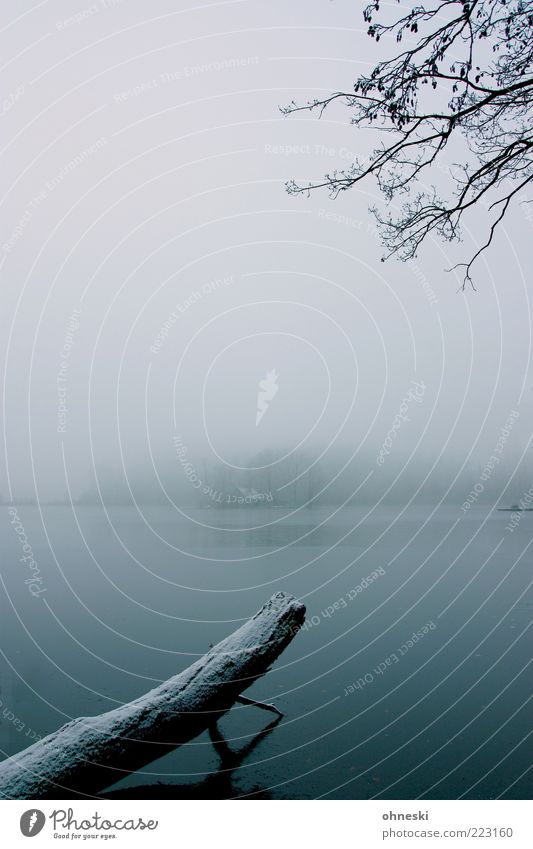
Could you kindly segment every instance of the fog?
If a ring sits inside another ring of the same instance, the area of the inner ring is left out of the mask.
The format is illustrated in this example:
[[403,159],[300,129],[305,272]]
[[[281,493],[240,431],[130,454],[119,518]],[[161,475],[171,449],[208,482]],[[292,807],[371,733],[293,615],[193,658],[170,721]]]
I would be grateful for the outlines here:
[[[281,115],[278,106],[345,88],[376,60],[376,43],[365,37],[360,6],[351,2],[228,2],[175,10],[175,3],[101,2],[74,9],[68,1],[54,3],[54,19],[47,4],[17,3],[18,17],[0,35],[4,39],[1,228],[3,407],[2,497],[6,500],[106,500],[168,501],[191,507],[214,500],[212,491],[275,491],[277,504],[426,500],[463,502],[484,473],[482,499],[516,500],[530,484],[532,403],[530,309],[524,262],[533,233],[531,206],[517,204],[475,270],[476,291],[460,291],[461,275],[447,269],[470,255],[486,237],[487,210],[480,209],[466,222],[461,245],[428,242],[414,262],[381,261],[382,249],[367,205],[382,201],[370,182],[333,200],[324,192],[290,198],[283,187],[288,178],[305,182],[344,167],[379,144],[378,133],[351,128],[348,111],[340,105],[323,114]],[[447,152],[439,171],[426,177],[440,186],[460,146]]]

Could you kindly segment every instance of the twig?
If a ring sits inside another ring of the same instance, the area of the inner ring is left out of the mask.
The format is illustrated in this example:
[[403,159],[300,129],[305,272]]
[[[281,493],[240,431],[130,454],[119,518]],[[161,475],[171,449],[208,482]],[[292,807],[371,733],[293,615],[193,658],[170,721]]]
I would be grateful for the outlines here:
[[253,706],[275,713],[282,718],[284,715],[274,704],[262,702],[245,697],[241,695],[237,697],[236,702]]

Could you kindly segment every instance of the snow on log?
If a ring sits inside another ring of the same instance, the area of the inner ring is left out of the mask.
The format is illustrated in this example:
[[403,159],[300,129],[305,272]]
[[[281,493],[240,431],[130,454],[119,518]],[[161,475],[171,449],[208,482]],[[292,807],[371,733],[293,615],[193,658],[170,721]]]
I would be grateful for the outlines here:
[[13,799],[60,798],[73,793],[91,796],[197,736],[230,709],[240,694],[262,675],[290,642],[303,623],[306,607],[287,593],[276,593],[256,615],[188,668],[136,700],[98,716],[78,718],[0,764],[0,797]]

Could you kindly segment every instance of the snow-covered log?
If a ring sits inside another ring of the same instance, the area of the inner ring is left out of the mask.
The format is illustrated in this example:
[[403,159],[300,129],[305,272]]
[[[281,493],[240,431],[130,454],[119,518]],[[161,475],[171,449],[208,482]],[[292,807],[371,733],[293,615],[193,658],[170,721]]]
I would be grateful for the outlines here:
[[78,718],[0,764],[0,797],[15,799],[46,798],[60,799],[72,793],[91,796],[195,737],[230,709],[242,691],[263,675],[296,634],[304,619],[305,607],[290,595],[277,592],[256,615],[185,670],[136,700],[99,716]]

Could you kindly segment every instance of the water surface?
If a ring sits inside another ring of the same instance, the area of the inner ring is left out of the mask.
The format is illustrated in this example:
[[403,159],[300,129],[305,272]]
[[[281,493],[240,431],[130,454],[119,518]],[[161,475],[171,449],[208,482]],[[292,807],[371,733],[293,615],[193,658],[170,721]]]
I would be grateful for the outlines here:
[[262,735],[273,716],[253,708],[237,706],[218,724],[224,739],[213,742],[206,734],[115,786],[122,796],[150,794],[144,785],[162,782],[172,786],[153,790],[154,796],[259,796],[263,798],[522,798],[528,794],[528,733],[530,729],[528,654],[532,599],[529,594],[533,513],[525,515],[511,534],[505,527],[510,515],[478,507],[465,516],[457,507],[363,507],[287,510],[254,506],[190,511],[188,517],[163,507],[38,507],[21,505],[17,510],[39,567],[45,592],[33,598],[25,581],[30,573],[6,507],[2,508],[2,630],[0,747],[7,756],[27,746],[35,734],[46,735],[74,716],[97,714],[132,699],[181,670],[250,616],[277,590],[289,591],[306,603],[308,623],[267,675],[247,695],[276,703],[287,717]]

